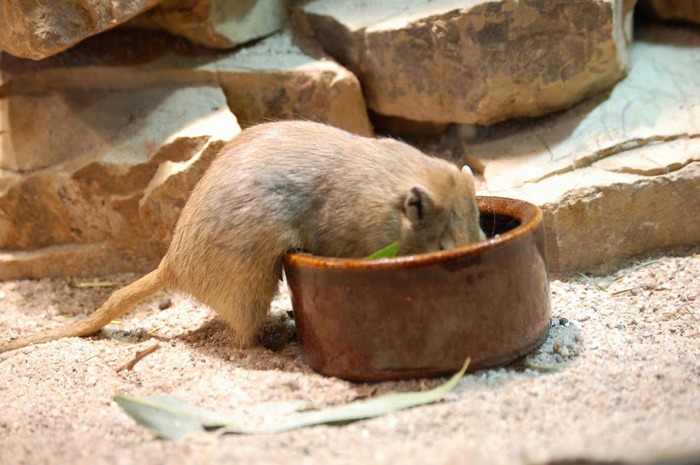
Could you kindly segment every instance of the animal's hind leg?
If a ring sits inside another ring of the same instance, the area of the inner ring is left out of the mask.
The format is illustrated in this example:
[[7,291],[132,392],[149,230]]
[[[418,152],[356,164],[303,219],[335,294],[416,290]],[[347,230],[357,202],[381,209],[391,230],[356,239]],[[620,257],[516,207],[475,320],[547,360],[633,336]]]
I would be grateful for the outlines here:
[[244,348],[252,347],[258,343],[261,329],[266,319],[272,301],[278,288],[278,284],[282,271],[282,262],[278,260],[271,266],[253,266],[245,271],[246,273],[236,276],[221,276],[219,287],[228,291],[220,293],[216,300],[208,303],[235,332],[238,346]]

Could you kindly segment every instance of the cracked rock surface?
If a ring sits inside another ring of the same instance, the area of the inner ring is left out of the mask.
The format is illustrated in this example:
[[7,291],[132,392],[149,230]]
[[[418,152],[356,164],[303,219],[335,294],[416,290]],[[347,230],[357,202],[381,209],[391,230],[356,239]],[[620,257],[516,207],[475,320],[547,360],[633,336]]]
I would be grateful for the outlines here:
[[[4,102],[15,113],[29,112],[28,119],[37,126],[22,134],[14,130],[0,135],[9,154],[0,158],[14,170],[0,172],[0,242],[4,250],[0,256],[0,279],[16,276],[38,276],[66,274],[81,274],[98,269],[117,269],[150,268],[157,264],[170,239],[170,233],[190,191],[219,149],[240,130],[221,90],[213,87],[152,87],[144,89],[109,92],[82,90],[53,91],[47,94],[11,97]],[[52,106],[64,110],[59,113],[30,113],[36,105],[42,105],[48,99],[60,100],[66,106]],[[35,155],[55,153],[55,159]],[[154,210],[153,199],[160,199]],[[49,167],[42,164],[53,160]]]
[[210,48],[227,49],[266,36],[282,28],[286,17],[286,4],[284,0],[238,0],[234,2],[227,0],[118,0],[107,2],[100,0],[66,0],[57,2],[20,1],[4,0],[0,2],[0,49],[19,57],[37,60],[57,54],[79,43],[85,39],[123,24],[133,27],[164,30]]
[[534,202],[545,210],[550,266],[552,270],[605,272],[615,267],[619,260],[645,251],[679,244],[700,242],[700,224],[690,212],[700,212],[700,92],[700,63],[697,52],[700,36],[698,30],[676,27],[656,26],[635,31],[631,73],[608,93],[582,103],[568,111],[536,122],[525,123],[520,128],[516,122],[479,130],[473,140],[465,145],[467,161],[481,170],[485,181],[482,192],[494,195],[513,196]]
[[611,86],[626,74],[629,66],[628,49],[633,1],[617,0],[571,2],[560,0],[535,3],[509,1],[406,0],[395,2],[381,2],[314,0],[303,6],[302,10],[320,43],[327,52],[358,75],[364,86],[369,107],[378,114],[434,123],[464,123],[489,124],[520,116],[538,116],[568,107]]
[[0,86],[0,278],[93,274],[99,269],[144,271],[154,267],[166,249],[178,215],[191,190],[219,149],[245,126],[272,119],[301,118],[318,120],[365,135],[373,134],[357,77],[313,47],[299,46],[288,31],[273,35],[235,54],[207,51],[158,34],[115,31],[94,38],[64,53],[37,63],[1,55],[4,82]]
[[[650,29],[636,29],[632,53],[632,67],[630,73],[609,92],[578,105],[570,110],[519,130],[505,127],[513,134],[500,136],[498,127],[485,129],[484,138],[489,140],[469,144],[467,151],[482,163],[484,176],[489,190],[493,192],[514,188],[560,174],[596,164],[599,168],[625,172],[625,165],[629,163],[631,172],[641,163],[656,165],[655,173],[661,173],[682,167],[693,161],[700,161],[696,144],[700,134],[700,67],[696,50],[700,37],[696,30],[659,27]],[[645,150],[635,150],[644,147],[650,149],[648,157]]]

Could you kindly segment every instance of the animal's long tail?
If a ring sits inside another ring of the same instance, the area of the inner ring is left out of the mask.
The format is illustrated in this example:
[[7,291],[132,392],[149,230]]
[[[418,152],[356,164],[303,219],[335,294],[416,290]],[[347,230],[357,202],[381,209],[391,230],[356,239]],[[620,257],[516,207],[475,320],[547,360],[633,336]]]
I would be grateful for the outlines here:
[[160,267],[134,282],[114,292],[102,306],[84,319],[75,321],[67,325],[45,331],[4,344],[0,344],[0,353],[21,348],[33,344],[39,344],[67,337],[78,337],[90,335],[98,331],[111,321],[130,310],[133,306],[142,301],[160,289],[164,286],[163,271]]

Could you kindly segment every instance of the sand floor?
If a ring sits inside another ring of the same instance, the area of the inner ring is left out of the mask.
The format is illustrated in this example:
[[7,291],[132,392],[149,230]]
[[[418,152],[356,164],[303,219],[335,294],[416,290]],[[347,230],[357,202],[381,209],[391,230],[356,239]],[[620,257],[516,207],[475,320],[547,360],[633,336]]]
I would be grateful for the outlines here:
[[[613,462],[650,463],[700,463],[700,248],[694,247],[640,258],[611,276],[593,278],[577,275],[551,277],[553,313],[555,319],[550,338],[536,354],[512,367],[469,373],[443,402],[344,426],[320,426],[274,435],[212,437],[202,434],[171,441],[158,439],[123,413],[112,399],[116,390],[136,395],[170,394],[197,405],[220,411],[264,401],[305,399],[319,405],[336,405],[389,392],[424,389],[438,385],[443,379],[357,384],[317,375],[302,362],[299,346],[275,323],[269,327],[275,349],[236,350],[230,347],[232,333],[203,306],[174,292],[161,292],[94,338],[63,340],[0,355],[0,464],[198,464],[202,463],[447,464],[521,464]],[[0,282],[0,330],[4,340],[61,323],[98,306],[114,288],[76,288],[77,279]],[[129,370],[116,371],[139,351],[158,343],[158,348]],[[292,306],[284,293],[275,301],[274,310],[283,313]],[[120,275],[103,278],[123,285],[137,276]]]

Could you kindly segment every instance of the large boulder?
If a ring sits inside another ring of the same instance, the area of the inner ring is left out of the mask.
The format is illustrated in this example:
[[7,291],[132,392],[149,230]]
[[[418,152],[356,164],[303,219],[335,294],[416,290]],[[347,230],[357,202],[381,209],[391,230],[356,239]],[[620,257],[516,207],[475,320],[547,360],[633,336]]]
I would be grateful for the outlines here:
[[318,120],[366,135],[373,134],[356,76],[315,50],[297,47],[289,33],[279,33],[236,53],[215,53],[163,35],[146,32],[114,30],[89,39],[69,50],[38,62],[0,54],[0,275],[0,279],[57,275],[85,275],[118,271],[143,271],[155,267],[170,241],[173,227],[190,191],[220,148],[241,130],[235,114],[240,111],[247,126],[264,120],[294,117]]
[[323,122],[362,135],[373,136],[373,129],[368,118],[365,102],[360,84],[356,76],[310,44],[295,39],[289,31],[271,36],[216,63],[219,82],[228,98],[229,105],[243,127],[265,121],[298,118]]
[[[150,86],[171,85],[213,86],[223,88],[231,109],[244,126],[271,120],[297,118],[316,120],[364,135],[373,133],[359,81],[354,75],[311,44],[295,39],[289,31],[280,32],[235,52],[212,52],[162,34],[130,30],[115,30],[96,36],[59,55],[37,62],[0,55],[0,75],[5,79],[0,84],[0,97],[14,95],[28,95],[61,89],[86,89],[103,90],[142,89]],[[59,111],[52,106],[46,105],[47,112]]]
[[629,68],[628,47],[631,36],[631,19],[634,0],[520,2],[511,0],[467,2],[456,0],[407,0],[392,2],[313,0],[302,7],[303,16],[325,50],[358,75],[366,93],[369,107],[379,114],[435,123],[451,122],[489,124],[515,117],[544,115],[567,107],[609,88],[625,75]]
[[270,35],[282,27],[286,18],[286,0],[120,0],[107,2],[98,0],[71,0],[52,2],[5,0],[0,0],[0,49],[18,57],[38,60],[65,50],[89,37],[128,22],[130,26],[163,30],[186,38],[195,43],[218,49],[229,49],[241,44]]
[[70,0],[54,2],[42,2],[35,0],[22,1],[14,0],[0,0],[0,49],[19,57],[39,59],[55,54],[68,48],[88,37],[123,23],[140,13],[157,4],[159,0],[122,0],[106,2],[101,0]]
[[[666,172],[659,174],[636,174],[637,165],[627,160],[624,172],[610,171],[596,164],[542,180],[538,183],[499,193],[506,196],[520,198],[538,204],[543,210],[546,230],[548,260],[550,271],[607,274],[619,268],[624,261],[634,256],[665,248],[687,244],[700,244],[700,224],[695,213],[700,211],[700,162],[692,162],[686,165],[668,164]],[[696,160],[700,158],[700,144],[697,140],[682,144],[692,152]],[[643,161],[649,148],[641,148],[628,155]],[[677,147],[666,147],[669,152],[676,151]]]
[[545,212],[550,266],[553,271],[610,272],[625,258],[651,250],[688,243],[700,243],[700,223],[692,212],[700,212],[700,69],[696,48],[700,35],[696,29],[658,27],[638,30],[632,52],[632,71],[610,94],[581,104],[564,113],[539,121],[531,121],[521,127],[512,124],[476,130],[476,138],[466,145],[467,159],[482,172],[485,183],[483,192],[526,199],[540,205]]
[[[0,279],[54,275],[83,275],[124,270],[145,270],[156,265],[167,246],[177,217],[192,188],[223,144],[240,131],[220,89],[212,87],[186,87],[159,86],[143,89],[105,92],[98,90],[59,90],[37,95],[14,96],[1,99],[3,128],[0,132],[0,159],[13,165],[13,171],[4,166],[0,174]],[[54,108],[51,112],[33,112],[42,107]]]

